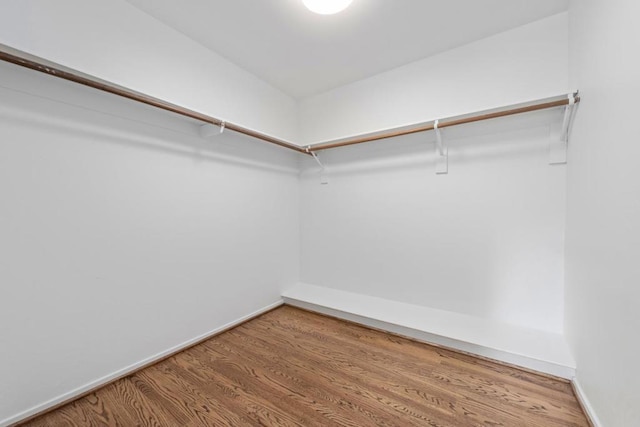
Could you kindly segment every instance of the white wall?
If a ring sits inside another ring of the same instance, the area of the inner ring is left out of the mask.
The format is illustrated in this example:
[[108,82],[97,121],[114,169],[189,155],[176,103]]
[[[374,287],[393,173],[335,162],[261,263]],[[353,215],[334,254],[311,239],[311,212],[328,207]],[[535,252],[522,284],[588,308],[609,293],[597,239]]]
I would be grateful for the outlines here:
[[5,0],[0,3],[0,43],[146,94],[265,133],[286,139],[296,139],[296,103],[293,99],[237,66],[139,10],[123,0],[57,0]]
[[568,92],[567,61],[567,13],[562,13],[407,65],[325,93],[302,100],[299,107],[300,142],[312,143],[447,117],[562,94]]
[[[6,64],[0,64],[0,284],[0,360],[0,421],[276,301],[282,289],[298,281],[454,311],[554,332],[563,330],[564,288],[565,166],[548,166],[549,133],[560,127],[558,110],[444,130],[450,149],[450,175],[434,175],[433,134],[420,134],[321,154],[329,167],[330,185],[320,186],[313,160],[303,157],[301,185],[296,178],[298,155],[229,133],[212,143],[194,137],[198,124]],[[624,367],[602,348],[638,349],[616,331],[624,321],[639,326],[629,304],[639,296],[627,286],[638,274],[624,257],[632,255],[638,226],[629,219],[638,209],[628,151],[605,150],[601,144],[615,128],[618,143],[629,145],[632,140],[629,127],[585,127],[603,113],[615,121],[631,111],[615,107],[622,91],[633,87],[637,64],[614,71],[609,64],[624,63],[620,51],[633,51],[616,38],[630,29],[615,27],[623,14],[599,10],[595,1],[572,8],[573,86],[584,88],[585,101],[600,98],[599,107],[581,107],[575,130],[570,177],[567,330],[572,339],[585,389],[608,420],[632,416],[629,389],[618,390]],[[0,42],[127,87],[287,139],[296,136],[295,104],[290,98],[123,2],[15,0],[0,3]],[[568,92],[566,13],[552,17],[303,101],[299,124],[307,143]],[[622,188],[628,197],[612,199],[610,187]],[[609,248],[625,248],[601,266]],[[592,65],[590,49],[609,61]],[[616,171],[601,163],[602,155],[616,161]],[[616,365],[600,373],[600,360]],[[605,53],[608,42],[623,48]]]
[[303,144],[338,138],[555,95],[567,91],[566,63],[567,39],[566,12],[399,68],[301,101],[298,105],[293,99],[211,51],[142,12],[123,0],[104,1],[92,0],[8,0],[0,3],[0,42],[10,46],[129,88],[269,134]]
[[583,100],[576,118],[569,152],[566,269],[566,332],[577,362],[578,380],[603,425],[609,427],[623,427],[640,425],[640,369],[637,362],[640,346],[638,335],[640,328],[640,264],[638,260],[640,244],[640,170],[637,165],[640,154],[637,121],[637,100],[640,95],[640,30],[636,21],[640,13],[640,3],[632,0],[585,0],[572,2],[570,10],[570,73],[572,85],[580,88]]
[[[433,134],[421,134],[321,153],[321,159],[329,165],[330,185],[321,186],[312,160],[304,159],[301,197],[302,247],[301,281],[308,283],[464,313],[558,333],[563,330],[563,269],[565,204],[565,166],[548,166],[550,133],[559,131],[561,114],[559,110],[448,129],[443,133],[450,146],[450,175],[434,176]],[[302,101],[300,105],[300,129],[307,142],[335,138],[564,93],[568,92],[568,43],[566,12]]]
[[279,300],[281,290],[298,279],[297,154],[229,133],[209,143],[196,137],[198,125],[156,110],[5,63],[0,63],[0,288],[0,426],[5,419],[212,330]]
[[447,129],[442,133],[449,146],[449,175],[434,175],[434,133],[423,133],[320,153],[321,159],[327,165],[329,185],[320,185],[318,170],[310,159],[305,160],[300,192],[302,227],[301,282],[463,313],[553,332],[561,332],[563,327],[563,268],[565,201],[565,166],[548,166],[549,134],[560,129],[561,109],[544,112]]

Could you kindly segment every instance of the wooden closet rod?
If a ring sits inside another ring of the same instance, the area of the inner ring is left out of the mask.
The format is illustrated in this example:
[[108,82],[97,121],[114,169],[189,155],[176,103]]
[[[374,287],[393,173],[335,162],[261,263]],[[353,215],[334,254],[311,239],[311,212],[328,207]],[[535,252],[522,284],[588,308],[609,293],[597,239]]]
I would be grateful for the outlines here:
[[[566,98],[561,100],[542,102],[519,107],[484,113],[456,118],[439,120],[438,129],[469,123],[524,113],[567,105],[571,102]],[[315,144],[308,147],[308,150],[313,152],[369,142],[426,131],[434,130],[435,121],[434,123],[419,125],[399,130],[393,130],[369,136],[357,137],[335,142],[323,143]],[[577,93],[573,94],[575,103],[580,102],[580,98]]]
[[[223,123],[223,120],[212,117],[150,96],[91,77],[82,74],[48,62],[24,53],[9,53],[3,45],[0,51],[0,60],[15,64],[30,69],[116,95],[174,113],[204,122],[219,126]],[[283,140],[224,121],[226,129],[241,133],[303,154],[310,154],[306,149]]]
[[[417,125],[413,127],[392,130],[367,136],[361,136],[334,142],[320,143],[304,147],[231,123],[125,88],[116,85],[49,62],[25,53],[17,51],[4,45],[0,45],[0,60],[8,62],[40,72],[106,92],[204,122],[219,126],[224,122],[225,128],[282,147],[304,154],[310,155],[314,152],[363,143],[426,131],[434,130],[434,123]],[[438,127],[442,128],[529,112],[568,105],[571,101],[567,98],[559,100],[542,102],[519,107],[489,112],[483,112],[473,115],[468,115],[458,118],[440,120]],[[577,93],[573,95],[576,103],[580,102],[580,98]]]

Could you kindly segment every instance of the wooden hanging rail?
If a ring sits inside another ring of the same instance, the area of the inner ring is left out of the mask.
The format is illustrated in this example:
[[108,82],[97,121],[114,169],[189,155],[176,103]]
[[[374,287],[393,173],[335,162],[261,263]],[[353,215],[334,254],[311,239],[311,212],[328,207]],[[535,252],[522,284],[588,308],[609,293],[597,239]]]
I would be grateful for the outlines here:
[[7,47],[0,45],[0,60],[11,63],[56,77],[139,102],[164,110],[207,123],[220,126],[225,122],[225,128],[273,144],[305,154],[309,154],[304,148],[280,139],[216,118],[140,93],[63,67],[18,51],[9,52]]
[[[434,130],[434,122],[407,127],[393,129],[375,134],[355,137],[333,142],[329,142],[310,145],[305,147],[277,138],[176,105],[99,79],[67,68],[16,50],[0,44],[0,60],[93,88],[200,121],[218,126],[224,124],[225,128],[266,142],[304,154],[310,155],[314,152],[401,136],[421,132]],[[502,109],[440,120],[438,125],[440,129],[453,126],[535,111],[568,105],[572,101],[568,98],[558,100],[544,101],[513,108]],[[580,102],[580,96],[573,94],[575,103]]]
[[[459,118],[443,119],[439,120],[438,129],[502,117],[568,105],[570,102],[569,98],[559,100],[539,102],[520,107],[512,108],[489,112],[480,113],[475,115],[467,115]],[[433,123],[417,125],[413,127],[406,127],[402,129],[393,129],[388,131],[367,136],[356,137],[334,142],[322,143],[311,145],[307,148],[313,152],[353,145],[406,135],[421,132],[434,130],[435,121]],[[577,93],[573,94],[575,103],[580,102],[580,98]]]

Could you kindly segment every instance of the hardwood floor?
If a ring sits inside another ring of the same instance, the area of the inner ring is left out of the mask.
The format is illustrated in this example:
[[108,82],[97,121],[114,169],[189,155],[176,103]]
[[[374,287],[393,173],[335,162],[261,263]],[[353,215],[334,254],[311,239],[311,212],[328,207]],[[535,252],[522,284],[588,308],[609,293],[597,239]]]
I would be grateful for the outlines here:
[[283,306],[192,348],[103,388],[96,392],[24,424],[31,426],[188,426],[216,425],[227,426],[482,426],[589,426],[568,383],[455,352],[431,346],[290,307]]

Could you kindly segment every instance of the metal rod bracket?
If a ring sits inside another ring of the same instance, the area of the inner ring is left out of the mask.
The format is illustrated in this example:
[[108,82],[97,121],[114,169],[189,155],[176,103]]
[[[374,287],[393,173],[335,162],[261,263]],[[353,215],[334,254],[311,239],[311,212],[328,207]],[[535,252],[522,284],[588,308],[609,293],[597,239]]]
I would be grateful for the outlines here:
[[578,93],[568,94],[568,102],[564,108],[564,115],[559,135],[552,132],[551,137],[549,153],[549,165],[563,164],[567,164],[567,158],[568,144],[573,121],[575,114],[577,105],[576,100]]
[[311,147],[308,146],[306,149],[307,153],[309,153],[314,159],[319,166],[320,168],[320,183],[324,185],[328,184],[329,182],[326,169],[322,162],[320,160],[318,155],[313,151],[311,151]]
[[448,147],[442,143],[443,141],[440,128],[438,127],[439,123],[439,120],[436,120],[433,127],[435,132],[436,138],[436,174],[448,174]]
[[206,123],[200,126],[198,131],[200,136],[204,138],[216,137],[221,134],[224,130],[224,123],[226,122],[221,122],[220,126],[210,123]]

